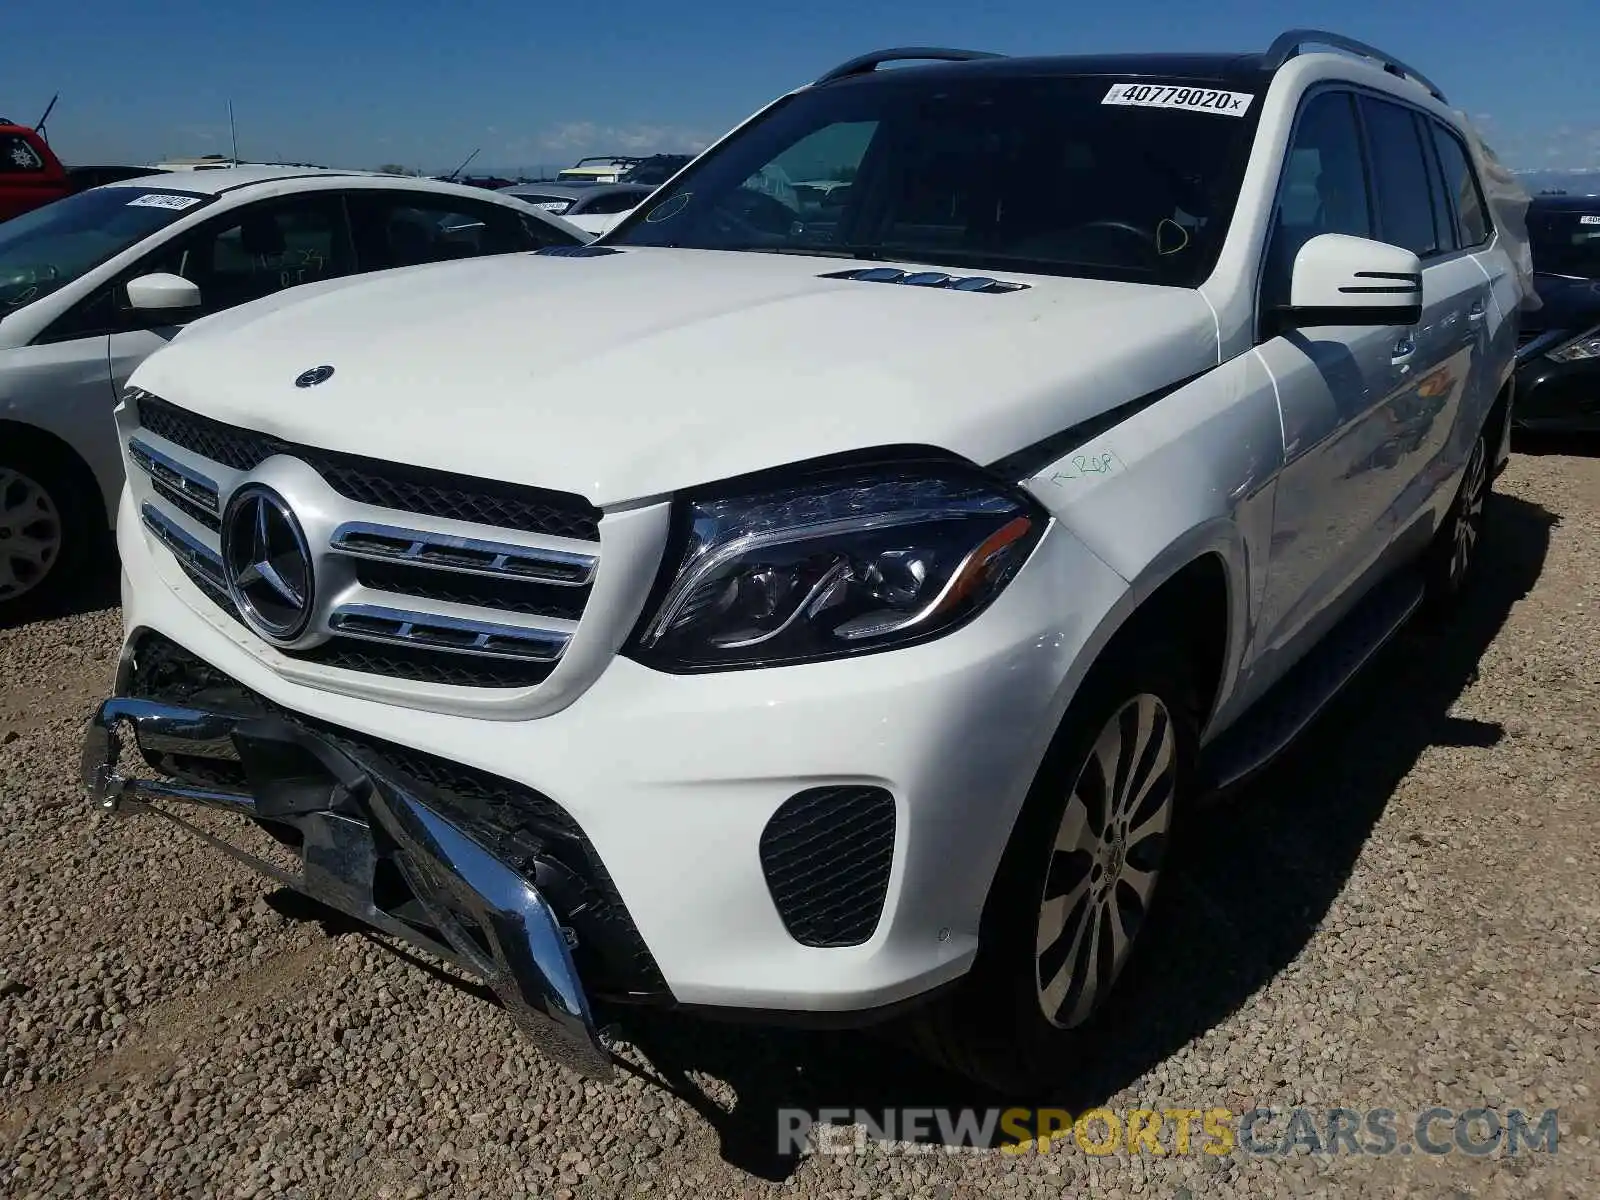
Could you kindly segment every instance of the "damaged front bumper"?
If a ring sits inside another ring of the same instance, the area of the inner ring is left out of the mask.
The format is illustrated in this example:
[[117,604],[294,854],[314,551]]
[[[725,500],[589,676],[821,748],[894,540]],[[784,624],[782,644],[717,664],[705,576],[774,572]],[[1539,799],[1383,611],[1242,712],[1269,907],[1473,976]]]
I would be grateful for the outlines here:
[[[160,814],[295,891],[452,962],[485,980],[521,1029],[548,1055],[582,1075],[607,1079],[614,1068],[601,1040],[559,916],[534,884],[424,799],[420,790],[353,757],[330,740],[280,717],[212,711],[124,695],[103,702],[89,722],[83,754],[82,779],[92,801],[108,811]],[[284,869],[200,829],[168,809],[170,803],[204,806],[293,832],[301,859],[298,873]],[[123,729],[130,729],[142,753],[229,764],[223,779],[243,779],[246,786],[203,786],[126,776],[120,772]]]

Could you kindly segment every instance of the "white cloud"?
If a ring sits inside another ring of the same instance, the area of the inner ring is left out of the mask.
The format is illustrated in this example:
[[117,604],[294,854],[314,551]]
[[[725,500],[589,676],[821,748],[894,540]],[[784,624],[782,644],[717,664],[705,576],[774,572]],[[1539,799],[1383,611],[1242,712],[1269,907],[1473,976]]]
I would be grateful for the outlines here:
[[1570,170],[1586,170],[1600,167],[1600,125],[1566,125],[1555,127],[1508,126],[1495,120],[1493,114],[1475,114],[1472,120],[1490,134],[1498,157],[1510,167],[1527,171]]
[[706,148],[714,138],[703,131],[680,126],[640,124],[634,125],[611,125],[587,121],[572,121],[549,127],[534,138],[532,143],[540,150],[574,155],[616,153],[630,154],[665,153],[696,153]]

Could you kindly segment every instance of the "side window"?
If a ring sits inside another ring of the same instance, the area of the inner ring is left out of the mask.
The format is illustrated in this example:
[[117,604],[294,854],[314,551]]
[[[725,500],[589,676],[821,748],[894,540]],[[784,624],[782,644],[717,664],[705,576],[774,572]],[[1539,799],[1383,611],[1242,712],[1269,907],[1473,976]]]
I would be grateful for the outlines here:
[[[352,192],[349,197],[358,258],[363,270],[377,270],[534,249],[561,239],[554,229],[523,219],[523,215],[510,208],[418,193]],[[546,231],[542,242],[536,235],[538,229]]]
[[630,192],[622,192],[598,197],[588,204],[582,207],[582,214],[587,215],[609,215],[624,212],[637,206],[646,197]]
[[92,336],[100,336],[117,332],[125,326],[114,299],[114,288],[108,285],[99,288],[61,314],[34,338],[33,343],[40,345],[64,342]]
[[44,162],[33,146],[19,134],[0,135],[0,174],[13,174],[37,172],[44,170]]
[[1452,199],[1459,244],[1464,247],[1478,247],[1488,242],[1491,233],[1484,196],[1466,148],[1455,134],[1437,122],[1430,122],[1433,140],[1437,150],[1447,192]]
[[1328,91],[1315,94],[1302,109],[1284,162],[1264,276],[1263,307],[1275,307],[1288,303],[1290,278],[1297,253],[1306,242],[1317,235],[1333,233],[1372,238],[1374,231],[1353,97],[1349,93]]
[[1417,112],[1412,117],[1417,124],[1418,134],[1424,147],[1438,253],[1453,252],[1461,247],[1454,211],[1450,202],[1439,159],[1432,142],[1430,131],[1430,119]]
[[1372,160],[1379,235],[1384,241],[1407,248],[1422,257],[1433,255],[1441,249],[1435,225],[1427,157],[1411,109],[1363,95],[1360,104]]
[[253,300],[296,286],[349,274],[354,268],[341,199],[336,193],[318,192],[248,205],[181,238],[161,253],[158,260],[141,265],[140,271],[171,271],[195,282],[200,287],[205,311],[211,312]]

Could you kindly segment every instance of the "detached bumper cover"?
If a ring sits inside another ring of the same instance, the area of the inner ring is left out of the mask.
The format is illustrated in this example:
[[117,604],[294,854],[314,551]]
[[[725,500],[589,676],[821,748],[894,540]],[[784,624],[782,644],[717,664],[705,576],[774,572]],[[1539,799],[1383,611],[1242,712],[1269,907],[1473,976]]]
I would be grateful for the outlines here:
[[[274,716],[243,716],[131,697],[116,697],[103,703],[88,723],[81,774],[91,801],[110,811],[164,815],[284,885],[461,966],[486,981],[518,1025],[546,1054],[584,1076],[608,1078],[612,1060],[602,1044],[558,914],[531,882],[429,804],[409,785],[356,760],[326,739]],[[303,861],[298,875],[199,830],[161,805],[172,802],[210,807],[295,832]],[[125,726],[145,753],[227,763],[248,785],[208,787],[129,777],[118,772]],[[386,868],[398,872],[403,888],[384,887],[381,877]]]

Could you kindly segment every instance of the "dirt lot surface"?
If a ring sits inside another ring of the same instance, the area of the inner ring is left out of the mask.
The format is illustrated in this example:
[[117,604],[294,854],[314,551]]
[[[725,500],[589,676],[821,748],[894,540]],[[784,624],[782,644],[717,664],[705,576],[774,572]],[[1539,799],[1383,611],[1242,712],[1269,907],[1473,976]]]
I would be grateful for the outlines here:
[[[1051,1100],[1072,1112],[1313,1106],[1322,1134],[1330,1107],[1395,1109],[1401,1147],[1391,1154],[1217,1154],[1177,1152],[1172,1121],[1160,1136],[1165,1153],[1090,1155],[1070,1138],[1046,1152],[918,1152],[869,1142],[866,1153],[778,1154],[778,1108],[985,1107],[1005,1102],[923,1066],[880,1037],[776,1032],[657,1018],[629,1029],[631,1070],[606,1087],[581,1083],[541,1060],[475,986],[359,931],[331,924],[164,821],[106,818],[89,811],[75,784],[82,717],[108,685],[120,634],[117,610],[105,607],[0,633],[0,1196],[570,1197],[877,1196],[957,1197],[1600,1196],[1600,837],[1600,456],[1566,446],[1517,455],[1490,508],[1487,554],[1468,605],[1448,626],[1406,632],[1286,759],[1230,803],[1204,813],[1170,881],[1176,918],[1145,947],[1099,1045]],[[1415,1115],[1434,1107],[1560,1113],[1556,1151],[1427,1154],[1412,1146]],[[1289,1117],[1258,1125],[1257,1146],[1283,1141]]]

